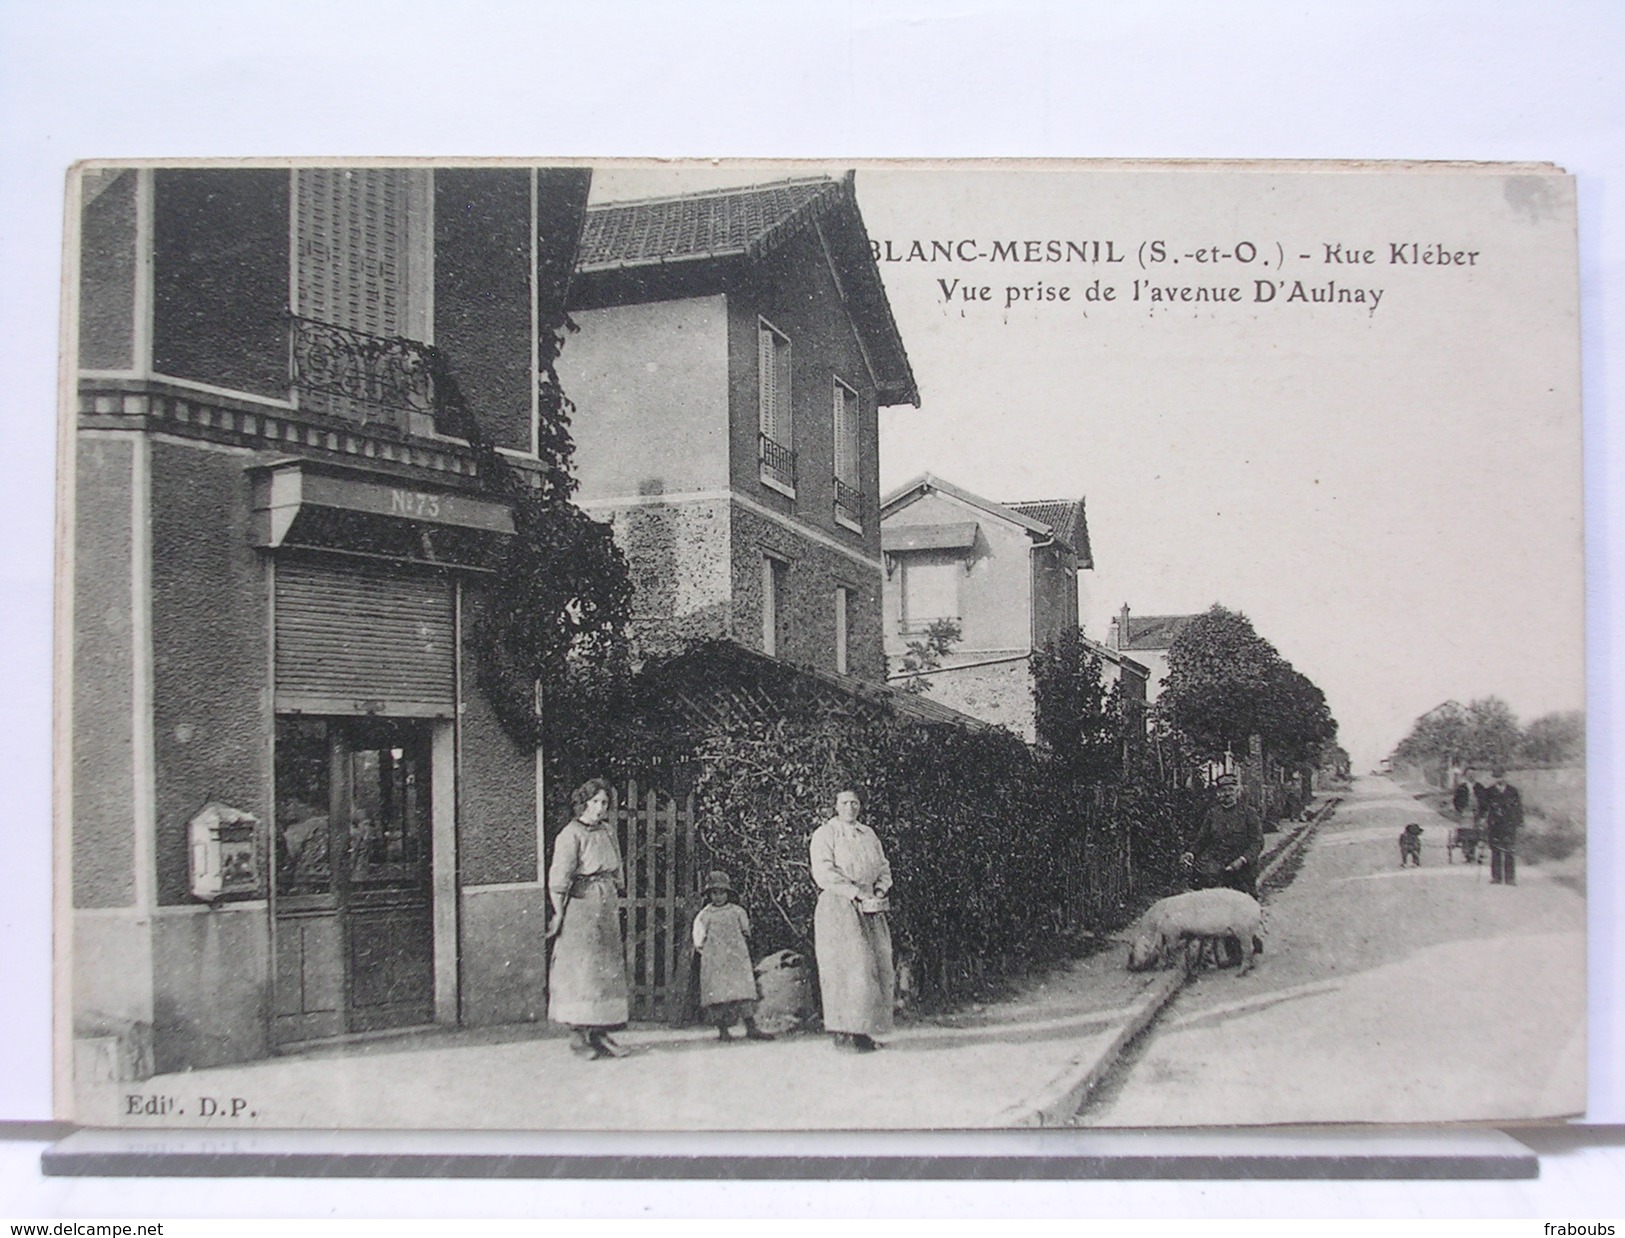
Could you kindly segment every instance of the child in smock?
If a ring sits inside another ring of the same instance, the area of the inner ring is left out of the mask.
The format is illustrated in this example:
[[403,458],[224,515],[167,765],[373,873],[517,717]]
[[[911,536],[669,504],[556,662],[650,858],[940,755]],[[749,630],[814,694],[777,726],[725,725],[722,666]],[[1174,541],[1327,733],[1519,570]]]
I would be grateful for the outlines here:
[[750,924],[746,910],[731,901],[732,887],[728,874],[719,870],[710,873],[706,891],[710,902],[694,917],[693,944],[700,957],[700,1000],[703,1018],[717,1027],[719,1040],[732,1040],[732,1027],[743,1021],[748,1039],[769,1040],[774,1039],[755,1025],[754,1016],[758,995],[749,946]]

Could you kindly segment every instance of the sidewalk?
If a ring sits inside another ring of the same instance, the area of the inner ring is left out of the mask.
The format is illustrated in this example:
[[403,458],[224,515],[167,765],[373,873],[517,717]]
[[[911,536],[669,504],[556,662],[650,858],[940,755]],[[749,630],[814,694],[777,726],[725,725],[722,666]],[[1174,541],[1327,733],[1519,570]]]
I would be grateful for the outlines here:
[[[866,1056],[837,1052],[824,1035],[797,1034],[772,1043],[716,1041],[714,1031],[635,1026],[616,1038],[636,1052],[622,1060],[585,1061],[570,1054],[567,1039],[539,1028],[501,1029],[514,1039],[475,1042],[475,1034],[423,1035],[167,1076],[81,1095],[83,1125],[205,1126],[219,1132],[247,1126],[454,1129],[696,1130],[953,1129],[1035,1124],[1022,1103],[1037,1102],[1055,1079],[1101,1058],[1154,989],[1178,973],[1132,974],[1124,969],[1122,948],[1111,947],[1057,971],[1018,998],[898,1027],[884,1050]],[[152,1121],[117,1117],[129,1094],[175,1098],[182,1116]],[[202,1122],[195,1119],[201,1097],[212,1097],[227,1111],[234,1096],[248,1101],[242,1118]]]
[[[673,1130],[963,1129],[1057,1124],[1070,1119],[1081,1096],[1181,985],[1181,970],[1129,973],[1122,946],[1112,945],[1057,969],[1013,998],[900,1025],[881,1052],[859,1056],[835,1051],[826,1035],[797,1034],[772,1043],[716,1041],[713,1030],[635,1026],[616,1038],[636,1052],[622,1060],[585,1061],[570,1054],[566,1038],[537,1026],[419,1035],[335,1047],[238,1066],[201,1070],[80,1093],[83,1125],[205,1126],[210,1129],[320,1127],[450,1129]],[[123,1117],[130,1096],[173,1098],[172,1117],[149,1120]],[[204,1096],[225,1112],[241,1097],[240,1118],[197,1118]],[[1272,848],[1292,836],[1290,829],[1271,839]]]

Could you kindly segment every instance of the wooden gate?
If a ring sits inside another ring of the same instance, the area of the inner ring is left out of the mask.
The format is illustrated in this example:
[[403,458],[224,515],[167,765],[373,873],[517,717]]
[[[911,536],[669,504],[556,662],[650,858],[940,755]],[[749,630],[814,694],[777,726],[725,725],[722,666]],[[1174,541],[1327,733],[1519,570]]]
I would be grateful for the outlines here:
[[619,795],[615,823],[625,865],[624,942],[632,1019],[672,1022],[688,1017],[687,996],[694,958],[690,942],[692,920],[700,906],[702,875],[697,854],[693,795],[680,801],[657,788],[642,786],[632,779]]

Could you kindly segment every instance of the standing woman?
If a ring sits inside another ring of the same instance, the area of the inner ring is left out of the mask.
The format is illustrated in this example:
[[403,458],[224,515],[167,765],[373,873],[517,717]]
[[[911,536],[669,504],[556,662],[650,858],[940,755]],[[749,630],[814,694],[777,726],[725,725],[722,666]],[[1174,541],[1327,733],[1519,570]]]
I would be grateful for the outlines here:
[[549,976],[549,1020],[572,1027],[572,1051],[587,1058],[624,1057],[628,1052],[607,1034],[626,1025],[629,1015],[623,944],[618,913],[618,896],[624,892],[623,867],[610,811],[611,785],[597,777],[579,786],[571,795],[573,818],[556,837],[547,888],[555,914],[546,936],[555,940]]
[[810,840],[811,875],[821,891],[815,911],[815,945],[825,1029],[833,1034],[837,1049],[867,1052],[881,1047],[874,1038],[892,1031],[894,976],[891,935],[887,915],[893,876],[876,833],[858,820],[861,805],[857,794],[847,789],[836,796],[836,815],[816,830]]

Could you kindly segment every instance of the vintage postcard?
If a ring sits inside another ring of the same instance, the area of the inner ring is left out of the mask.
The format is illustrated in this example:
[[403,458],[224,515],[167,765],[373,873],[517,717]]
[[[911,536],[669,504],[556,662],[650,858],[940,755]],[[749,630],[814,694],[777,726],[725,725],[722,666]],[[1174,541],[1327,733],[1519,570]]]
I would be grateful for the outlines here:
[[1573,180],[1550,165],[1419,164],[364,162],[84,163],[69,177],[58,646],[58,1113],[87,1126],[682,1131],[1483,1122],[1564,1118],[1585,1109],[1586,1022],[1583,572],[1576,210]]

